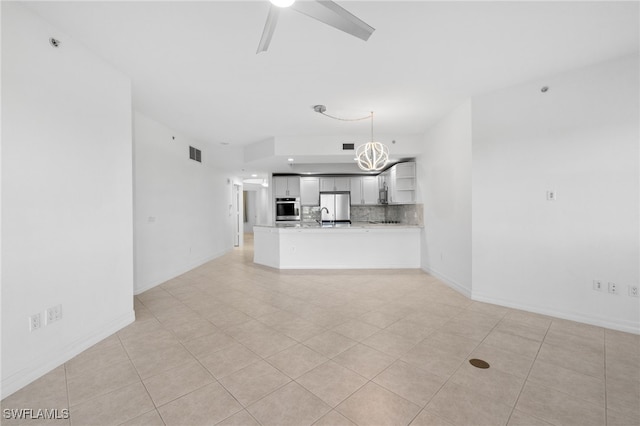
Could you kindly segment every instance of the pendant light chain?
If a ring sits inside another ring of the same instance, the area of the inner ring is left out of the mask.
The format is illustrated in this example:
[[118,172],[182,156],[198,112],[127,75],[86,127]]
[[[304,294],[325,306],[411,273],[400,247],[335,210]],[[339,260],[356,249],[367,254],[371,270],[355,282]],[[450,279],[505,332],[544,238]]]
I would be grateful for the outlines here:
[[349,118],[342,118],[334,116],[333,116],[322,111],[316,111],[323,115],[336,120],[343,121],[359,121],[366,120],[372,118],[372,114],[365,117],[351,119]]
[[367,117],[352,119],[341,118],[326,114],[326,107],[323,105],[315,105],[313,108],[315,112],[319,113],[333,119],[343,121],[361,121],[367,119],[371,119],[371,142],[366,143],[358,147],[356,151],[356,160],[360,168],[365,171],[381,171],[389,163],[389,150],[387,146],[379,142],[374,142],[373,121],[374,112],[372,110]]
[[371,119],[371,142],[375,141],[374,140],[373,125],[373,116],[374,112],[372,110],[370,115]]

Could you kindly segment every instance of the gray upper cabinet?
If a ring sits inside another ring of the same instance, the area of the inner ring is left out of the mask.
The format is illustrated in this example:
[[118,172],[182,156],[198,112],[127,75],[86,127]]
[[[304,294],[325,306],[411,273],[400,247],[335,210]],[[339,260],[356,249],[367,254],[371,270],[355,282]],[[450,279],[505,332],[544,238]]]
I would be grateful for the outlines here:
[[305,176],[301,177],[295,176],[273,176],[273,190],[275,198],[288,197],[300,197],[301,206],[319,206],[320,192],[346,191],[351,193],[351,205],[375,205],[380,204],[380,191],[386,183],[387,191],[387,204],[414,204],[416,200],[416,167],[415,162],[406,162],[397,164],[377,176],[325,176],[321,177]]
[[335,191],[349,191],[350,189],[350,178],[346,177],[336,177],[334,183]]
[[362,194],[362,177],[352,177],[350,180],[350,186],[351,190],[350,191],[351,205],[360,205],[364,204],[364,200]]
[[301,205],[306,206],[319,206],[319,201],[320,183],[319,178],[315,177],[301,177],[300,180],[300,197]]
[[362,178],[362,191],[364,203],[365,205],[378,204],[379,193],[378,180],[376,176],[366,176]]
[[389,204],[414,204],[416,200],[416,175],[415,162],[407,162],[394,165],[389,171],[387,182],[388,183],[389,199]]
[[350,177],[321,177],[320,180],[320,192],[333,191],[350,191]]
[[274,192],[274,196],[278,198],[285,197],[300,197],[300,178],[296,176],[296,177],[279,176],[273,178]]
[[362,176],[351,178],[350,184],[351,190],[351,205],[374,205],[379,203],[379,197],[378,178],[375,176]]

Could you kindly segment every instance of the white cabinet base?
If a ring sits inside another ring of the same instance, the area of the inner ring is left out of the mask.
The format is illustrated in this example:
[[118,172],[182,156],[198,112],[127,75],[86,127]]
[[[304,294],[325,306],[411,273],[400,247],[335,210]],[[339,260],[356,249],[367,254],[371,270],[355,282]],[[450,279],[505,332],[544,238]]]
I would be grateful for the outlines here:
[[384,227],[320,228],[280,228],[255,226],[254,231],[254,263],[280,269],[399,269],[420,267],[420,228],[412,227]]

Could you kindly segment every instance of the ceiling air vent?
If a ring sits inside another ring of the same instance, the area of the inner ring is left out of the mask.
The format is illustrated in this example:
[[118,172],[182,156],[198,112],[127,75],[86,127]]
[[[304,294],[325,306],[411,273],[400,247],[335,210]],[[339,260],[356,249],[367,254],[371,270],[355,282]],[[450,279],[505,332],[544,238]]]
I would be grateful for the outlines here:
[[201,150],[198,149],[190,146],[189,149],[189,158],[198,162],[201,162]]
[[354,150],[355,148],[354,143],[343,143],[342,146],[343,148],[341,149],[346,150]]

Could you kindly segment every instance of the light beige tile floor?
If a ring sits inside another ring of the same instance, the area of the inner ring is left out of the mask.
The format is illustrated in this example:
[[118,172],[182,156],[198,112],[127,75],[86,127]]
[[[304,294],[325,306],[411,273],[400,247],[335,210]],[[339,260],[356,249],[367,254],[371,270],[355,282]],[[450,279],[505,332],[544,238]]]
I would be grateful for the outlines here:
[[[472,301],[418,270],[312,271],[278,271],[253,265],[251,239],[243,250],[237,250],[135,297],[136,322],[2,401],[2,409],[27,408],[69,409],[71,419],[33,422],[28,424],[81,425],[362,425],[609,425],[640,425],[640,336]],[[488,370],[475,369],[467,361],[478,357],[492,364]],[[21,424],[17,421],[2,419],[2,425]]]

